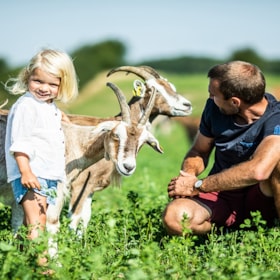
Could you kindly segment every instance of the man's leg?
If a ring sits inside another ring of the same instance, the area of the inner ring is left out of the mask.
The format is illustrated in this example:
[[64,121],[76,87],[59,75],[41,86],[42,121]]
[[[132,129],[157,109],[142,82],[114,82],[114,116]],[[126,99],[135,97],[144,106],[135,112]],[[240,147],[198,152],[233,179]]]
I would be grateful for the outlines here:
[[278,162],[278,163],[273,171],[269,180],[260,183],[260,188],[263,193],[267,196],[273,196],[276,209],[278,216],[279,219],[280,217],[280,162]]
[[[202,206],[198,203],[193,200],[184,198],[180,198],[174,200],[168,204],[163,214],[163,222],[166,228],[168,233],[172,235],[182,235],[183,227],[188,228],[193,231],[194,234],[205,234],[211,230],[211,224],[209,221],[210,215],[206,208]],[[185,221],[185,225],[181,224]]]

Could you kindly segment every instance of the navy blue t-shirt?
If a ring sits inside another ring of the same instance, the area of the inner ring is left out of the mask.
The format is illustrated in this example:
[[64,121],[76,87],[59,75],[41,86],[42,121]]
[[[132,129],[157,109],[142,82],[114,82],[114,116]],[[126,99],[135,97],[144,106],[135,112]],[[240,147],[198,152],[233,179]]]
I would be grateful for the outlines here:
[[200,126],[200,132],[207,137],[214,138],[215,150],[215,160],[214,165],[209,174],[214,174],[239,163],[248,160],[252,155],[261,141],[268,135],[280,135],[280,103],[270,94],[266,93],[265,96],[268,101],[268,104],[265,112],[262,117],[253,123],[248,125],[239,125],[234,122],[234,117],[230,115],[226,115],[221,112],[212,99],[208,99],[202,115]]

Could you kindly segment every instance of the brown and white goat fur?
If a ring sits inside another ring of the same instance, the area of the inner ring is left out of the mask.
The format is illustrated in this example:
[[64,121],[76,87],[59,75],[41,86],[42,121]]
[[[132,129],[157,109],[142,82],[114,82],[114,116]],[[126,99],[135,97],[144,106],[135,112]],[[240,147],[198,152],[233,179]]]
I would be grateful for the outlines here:
[[2,108],[8,103],[7,99],[0,107],[0,202],[2,202],[7,205],[11,206],[12,212],[12,218],[13,216],[11,223],[12,228],[18,228],[19,225],[21,225],[23,216],[22,207],[15,201],[11,186],[10,185],[7,181],[7,176],[5,156],[5,141],[6,129],[8,110],[3,110]]
[[[125,175],[130,176],[135,170],[136,166],[136,162],[135,158],[142,145],[146,143],[153,147],[157,151],[161,153],[162,151],[157,140],[148,129],[149,124],[147,122],[153,105],[155,94],[152,95],[147,109],[137,121],[130,116],[134,116],[127,104],[124,96],[120,90],[115,85],[108,83],[107,85],[113,89],[118,98],[120,104],[122,115],[121,120],[110,120],[102,122],[95,126],[81,126],[70,123],[63,123],[62,127],[65,135],[66,155],[66,162],[67,184],[71,184],[79,175],[84,170],[104,157],[104,156],[115,164],[112,171],[117,170],[114,174]],[[10,196],[11,192],[11,186],[5,182],[7,179],[5,170],[5,157],[1,153],[1,170],[0,187],[1,195],[5,203],[14,207],[14,201],[13,196]],[[4,150],[4,145],[7,116],[4,112],[1,116],[1,143],[0,145],[2,153]],[[57,198],[56,209],[61,208],[64,200],[63,193],[63,184],[59,184]],[[12,216],[12,226],[15,231],[22,223],[23,213],[20,217]],[[50,232],[57,231],[50,227]],[[13,201],[6,201],[11,198]],[[8,190],[6,194],[6,187]]]
[[[145,81],[145,93],[141,98],[137,97],[133,97],[128,104],[131,106],[137,106],[143,111],[147,106],[148,101],[151,96],[151,88],[154,87],[156,91],[156,95],[154,105],[149,120],[151,123],[158,115],[177,116],[187,116],[191,114],[192,107],[190,102],[182,96],[177,93],[175,87],[164,78],[159,75],[154,69],[146,66],[137,67],[127,66],[123,66],[112,70],[108,73],[108,76],[116,72],[123,71],[136,74],[139,77]],[[113,183],[110,175],[114,165],[111,161],[102,160],[94,164],[82,172],[76,180],[72,182],[69,206],[70,228],[76,230],[81,220],[82,222],[82,230],[86,229],[91,216],[91,205],[94,192],[102,190]],[[71,121],[83,125],[90,125],[99,122],[99,118],[84,116],[70,115],[69,117]],[[83,230],[78,232],[82,234]]]

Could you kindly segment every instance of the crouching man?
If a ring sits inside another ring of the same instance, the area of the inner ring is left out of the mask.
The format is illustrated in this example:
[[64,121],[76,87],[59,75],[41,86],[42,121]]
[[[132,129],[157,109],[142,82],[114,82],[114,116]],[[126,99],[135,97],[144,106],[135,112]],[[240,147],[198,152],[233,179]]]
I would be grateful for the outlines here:
[[[247,218],[251,218],[250,212],[259,210],[267,225],[273,225],[275,219],[280,218],[280,103],[270,94],[265,92],[266,81],[264,76],[258,67],[249,63],[240,61],[233,61],[228,63],[217,65],[210,69],[208,73],[209,83],[209,96],[202,114],[199,131],[193,145],[184,158],[180,173],[177,177],[173,178],[168,185],[168,196],[173,199],[167,206],[163,214],[163,222],[169,234],[181,235],[183,227],[191,229],[194,234],[204,234],[210,231],[212,224],[229,228],[237,228]],[[215,154],[213,166],[208,176],[204,178],[197,178],[205,170],[212,150]],[[186,220],[186,224],[182,225],[182,220]]]

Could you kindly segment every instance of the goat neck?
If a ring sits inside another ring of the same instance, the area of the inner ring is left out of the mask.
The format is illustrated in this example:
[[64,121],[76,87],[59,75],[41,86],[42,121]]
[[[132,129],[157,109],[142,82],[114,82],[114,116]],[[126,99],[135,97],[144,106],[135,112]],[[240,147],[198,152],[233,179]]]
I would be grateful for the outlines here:
[[77,177],[79,173],[91,165],[97,162],[104,157],[104,145],[105,133],[110,130],[120,122],[116,121],[107,121],[102,123],[97,126],[81,126],[67,123],[63,123],[62,125],[65,136],[66,156],[66,166],[67,180],[70,182]]

